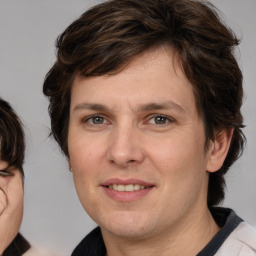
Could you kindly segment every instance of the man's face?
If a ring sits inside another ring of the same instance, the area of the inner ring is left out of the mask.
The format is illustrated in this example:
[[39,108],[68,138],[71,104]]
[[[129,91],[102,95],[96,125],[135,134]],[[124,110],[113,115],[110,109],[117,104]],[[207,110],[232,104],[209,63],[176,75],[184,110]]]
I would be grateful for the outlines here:
[[208,175],[206,171],[210,153],[205,151],[205,137],[203,123],[197,112],[192,87],[177,63],[171,49],[161,49],[156,51],[146,53],[133,61],[124,69],[117,74],[88,78],[77,77],[72,87],[68,141],[70,160],[77,192],[83,207],[96,223],[101,227],[103,234],[110,234],[122,237],[138,237],[142,238],[159,235],[183,227],[206,206]]

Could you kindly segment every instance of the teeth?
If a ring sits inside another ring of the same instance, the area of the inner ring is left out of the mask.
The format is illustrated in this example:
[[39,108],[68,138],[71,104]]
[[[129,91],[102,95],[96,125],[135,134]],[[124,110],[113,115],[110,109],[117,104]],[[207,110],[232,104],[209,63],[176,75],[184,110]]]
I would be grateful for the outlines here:
[[111,189],[122,192],[124,191],[126,192],[130,192],[139,190],[147,188],[144,185],[134,184],[123,185],[119,184],[112,184],[114,185],[109,185],[108,188]]
[[125,191],[125,186],[123,185],[118,185],[117,188],[117,190],[123,192],[121,191]]
[[131,185],[126,185],[125,187],[125,191],[134,191],[134,185],[130,184]]
[[135,184],[134,186],[134,190],[139,190],[140,189],[140,185],[139,184]]

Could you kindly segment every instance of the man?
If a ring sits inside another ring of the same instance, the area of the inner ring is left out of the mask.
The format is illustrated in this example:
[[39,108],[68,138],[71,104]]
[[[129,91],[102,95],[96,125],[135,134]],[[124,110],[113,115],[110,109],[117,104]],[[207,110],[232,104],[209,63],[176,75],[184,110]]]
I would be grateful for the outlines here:
[[243,120],[240,110],[242,101],[242,75],[232,52],[238,41],[233,33],[220,20],[213,6],[205,2],[186,0],[150,0],[146,1],[130,0],[113,0],[98,5],[89,10],[67,28],[59,37],[57,43],[57,60],[44,81],[44,92],[50,101],[49,112],[51,117],[52,133],[68,159],[79,198],[85,210],[99,226],[78,245],[72,255],[133,255],[137,253],[144,255],[256,255],[256,232],[231,210],[213,207],[224,199],[224,175],[241,153],[244,145]]

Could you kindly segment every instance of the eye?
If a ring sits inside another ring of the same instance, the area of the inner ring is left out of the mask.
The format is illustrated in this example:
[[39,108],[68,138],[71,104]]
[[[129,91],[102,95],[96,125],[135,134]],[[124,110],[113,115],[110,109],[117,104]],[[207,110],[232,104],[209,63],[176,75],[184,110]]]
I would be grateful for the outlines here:
[[87,123],[91,125],[99,125],[106,124],[107,122],[107,121],[103,116],[97,115],[93,115],[95,116],[91,116],[87,118],[82,122]]
[[106,121],[105,120],[103,117],[99,116],[94,116],[96,117],[91,117],[88,121],[92,123],[93,124],[102,124]]
[[169,117],[162,115],[154,115],[153,117],[149,119],[149,123],[151,124],[164,125],[168,123],[173,122],[173,121],[174,120]]
[[13,173],[5,169],[4,170],[0,170],[0,176],[6,177],[9,176],[13,176]]

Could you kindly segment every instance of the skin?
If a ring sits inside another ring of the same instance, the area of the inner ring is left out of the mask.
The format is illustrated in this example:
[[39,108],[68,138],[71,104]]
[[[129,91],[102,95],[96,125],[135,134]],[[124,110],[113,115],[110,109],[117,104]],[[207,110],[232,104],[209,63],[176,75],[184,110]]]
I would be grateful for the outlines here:
[[[108,255],[133,255],[137,253],[144,255],[195,255],[206,245],[219,229],[208,210],[207,205],[208,172],[217,171],[221,166],[226,156],[233,130],[223,130],[216,134],[216,140],[210,142],[209,151],[205,152],[205,136],[203,123],[196,108],[192,87],[179,65],[178,59],[170,48],[162,48],[142,55],[136,58],[127,66],[116,74],[87,78],[77,77],[72,86],[68,143],[70,162],[73,172],[74,181],[79,198],[85,210],[101,228]],[[148,193],[133,200],[117,199],[109,196],[104,185],[110,179],[118,179],[122,181],[129,179],[137,179],[152,185]]]
[[[8,171],[12,173],[12,176],[0,176],[0,255],[5,250],[15,237],[17,234],[21,224],[23,213],[23,198],[24,194],[22,177],[20,173],[17,169],[13,168],[8,168]],[[6,162],[0,160],[0,170],[4,170],[8,166]]]

